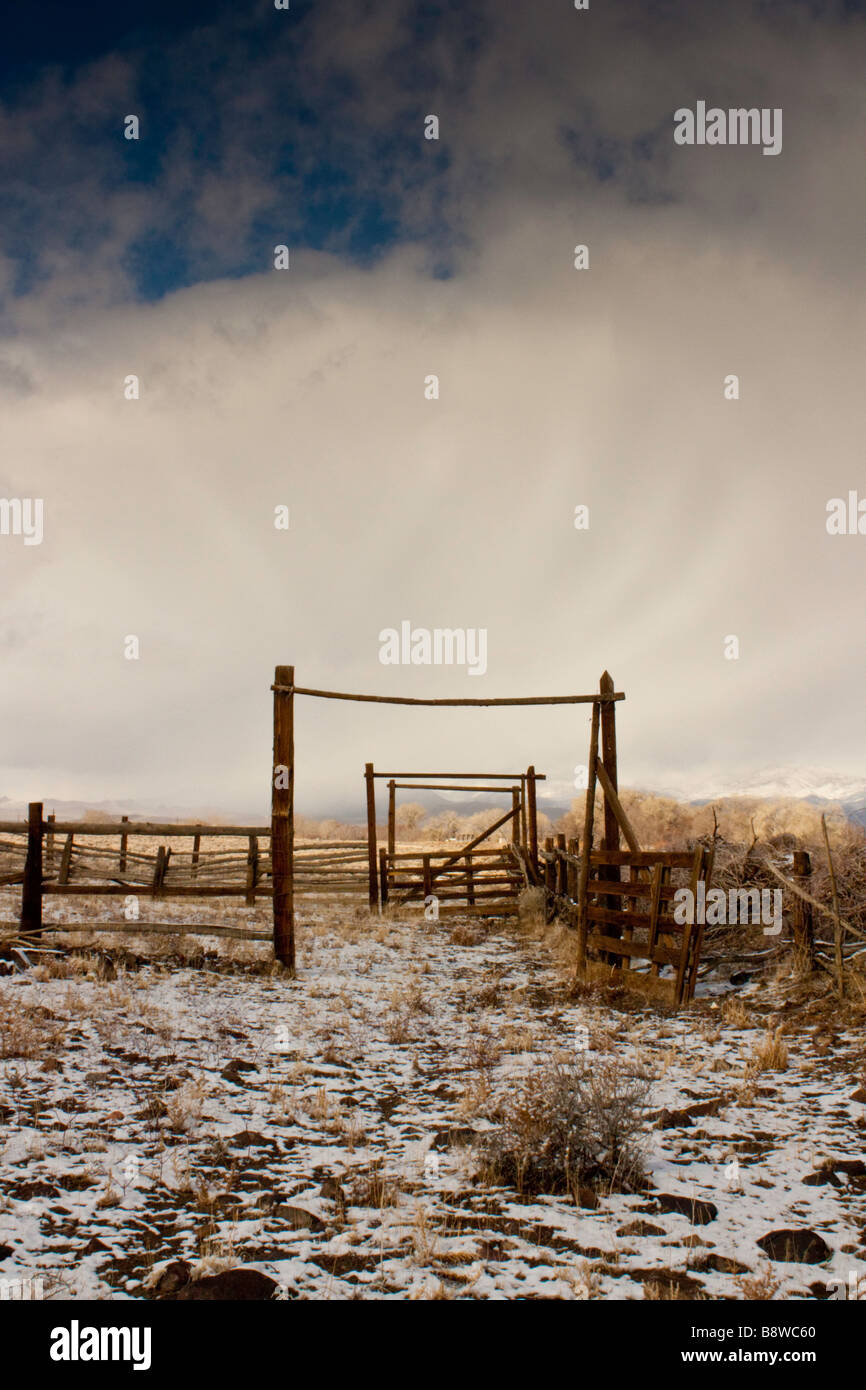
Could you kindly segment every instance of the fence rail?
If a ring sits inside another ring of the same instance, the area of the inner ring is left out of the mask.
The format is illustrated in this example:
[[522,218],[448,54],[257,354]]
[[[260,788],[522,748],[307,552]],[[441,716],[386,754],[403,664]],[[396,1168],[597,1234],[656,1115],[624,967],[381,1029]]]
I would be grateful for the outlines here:
[[[0,887],[22,886],[21,931],[43,931],[43,899],[61,897],[243,898],[248,906],[273,894],[273,874],[269,825],[216,825],[199,823],[128,821],[57,821],[54,815],[44,819],[42,803],[32,803],[27,821],[0,821]],[[367,840],[305,840],[294,845],[295,881],[299,896],[313,896],[325,889],[364,900],[367,888]],[[202,849],[202,839],[245,839],[244,849]],[[164,838],[154,850],[130,848],[130,840]],[[239,934],[261,939],[261,934],[238,928]],[[115,840],[117,845],[94,844],[94,840]],[[191,848],[180,847],[177,841],[192,840]]]

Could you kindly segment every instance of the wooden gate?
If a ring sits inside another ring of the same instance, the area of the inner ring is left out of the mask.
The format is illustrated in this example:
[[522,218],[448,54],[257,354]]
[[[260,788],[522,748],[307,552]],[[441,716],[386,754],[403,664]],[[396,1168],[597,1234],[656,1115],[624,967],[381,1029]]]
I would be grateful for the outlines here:
[[[520,859],[537,862],[536,782],[546,779],[531,766],[523,773],[510,774],[496,773],[377,773],[372,764],[365,765],[368,817],[368,857],[371,907],[396,901],[404,904],[436,898],[437,912],[468,912],[483,916],[516,912],[516,898],[525,881]],[[509,795],[511,804],[506,811],[470,841],[453,850],[396,849],[396,795],[399,790],[416,790]],[[386,778],[388,790],[387,846],[377,850],[375,779]],[[498,831],[500,844],[481,847]],[[506,843],[504,831],[511,837]]]

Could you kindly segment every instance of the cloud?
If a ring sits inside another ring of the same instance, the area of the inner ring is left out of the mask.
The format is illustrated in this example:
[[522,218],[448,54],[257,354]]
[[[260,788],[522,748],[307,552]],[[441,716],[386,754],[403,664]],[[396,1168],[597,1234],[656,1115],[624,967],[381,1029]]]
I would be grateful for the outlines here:
[[[450,7],[416,47],[417,12],[397,3],[311,20],[292,56],[287,40],[232,54],[218,25],[171,49],[160,71],[172,79],[161,105],[174,123],[147,182],[129,180],[92,132],[143,78],[133,55],[76,76],[74,110],[91,155],[74,146],[65,183],[48,160],[22,200],[39,227],[27,293],[6,294],[1,373],[6,495],[45,498],[44,545],[0,540],[0,632],[10,640],[0,716],[17,737],[0,782],[7,795],[143,796],[265,807],[270,759],[270,682],[275,663],[294,661],[303,684],[420,696],[588,692],[606,666],[629,697],[619,713],[622,781],[672,783],[684,769],[799,761],[849,769],[866,758],[857,696],[862,680],[859,538],[826,536],[825,501],[859,485],[861,181],[849,177],[862,137],[857,71],[863,27],[795,18],[785,30],[758,12],[738,26],[658,8],[589,18],[557,6],[537,21],[511,6]],[[299,804],[359,791],[362,763],[535,765],[562,782],[587,755],[587,711],[385,711],[308,702],[298,712]],[[753,149],[685,150],[672,146],[672,111],[699,94],[712,101],[785,106],[785,150],[773,161]],[[379,664],[378,632],[407,618],[417,625],[488,628],[488,675]],[[184,268],[143,303],[133,251],[147,234]],[[370,257],[348,243],[373,202],[393,213],[394,229]],[[33,98],[43,132],[58,120],[66,87],[52,76]],[[337,208],[330,233],[309,238],[304,194]],[[27,160],[26,104],[7,116],[12,163]],[[277,224],[293,247],[291,271],[269,270]],[[425,149],[420,130],[428,109],[442,118],[441,149]],[[590,271],[573,270],[575,243],[590,245]],[[140,636],[141,661],[122,658],[127,633]],[[275,505],[291,506],[291,530],[274,530]],[[738,373],[742,398],[724,401],[722,382]],[[590,531],[573,529],[576,504],[590,506]],[[740,635],[740,661],[723,658],[727,634]],[[126,375],[140,377],[141,400],[123,399]],[[440,376],[440,400],[423,398],[428,374]],[[46,188],[57,225],[36,209]],[[212,108],[216,143],[199,142]]]

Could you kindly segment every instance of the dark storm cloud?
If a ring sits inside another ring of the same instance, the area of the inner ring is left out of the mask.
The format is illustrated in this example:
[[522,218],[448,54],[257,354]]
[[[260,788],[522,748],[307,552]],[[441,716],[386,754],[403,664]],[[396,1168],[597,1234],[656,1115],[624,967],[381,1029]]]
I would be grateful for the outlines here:
[[[155,795],[252,805],[267,781],[269,683],[275,662],[295,660],[311,684],[415,694],[466,693],[454,672],[381,667],[377,633],[402,622],[489,629],[489,693],[538,693],[592,686],[605,665],[630,695],[621,722],[624,778],[651,782],[755,760],[866,763],[857,696],[864,674],[858,540],[825,535],[824,502],[858,485],[861,448],[864,19],[844,6],[596,5],[586,13],[555,5],[346,3],[275,10],[222,8],[188,28],[134,35],[27,70],[0,112],[5,480],[8,496],[46,498],[45,544],[1,550],[0,632],[31,632],[25,648],[15,637],[0,716],[17,743],[5,781],[15,795]],[[586,749],[583,722],[566,717],[450,718],[307,709],[299,747],[304,788],[337,793],[378,750],[415,760],[524,752],[566,785]],[[676,148],[672,113],[696,102],[784,108],[784,151],[772,160],[755,148]],[[293,249],[289,275],[269,269],[275,242]],[[592,530],[579,537],[571,518],[577,502],[591,505]],[[292,506],[292,531],[274,533],[274,504]],[[723,402],[722,379],[739,371],[743,399]],[[142,661],[122,660],[124,634],[141,635]],[[721,659],[727,632],[742,636],[740,663]],[[143,139],[123,142],[122,118],[139,113]],[[591,245],[590,272],[571,268],[575,242]],[[140,375],[141,401],[122,400],[126,374]],[[441,374],[441,400],[423,400],[427,373]],[[428,112],[441,119],[439,144],[421,138]],[[834,728],[814,713],[833,696]]]

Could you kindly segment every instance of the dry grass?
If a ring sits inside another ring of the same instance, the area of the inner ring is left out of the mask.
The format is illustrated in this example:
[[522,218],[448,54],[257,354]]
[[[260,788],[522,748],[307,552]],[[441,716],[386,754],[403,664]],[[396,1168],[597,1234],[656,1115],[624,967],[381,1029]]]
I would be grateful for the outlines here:
[[0,1059],[15,1059],[28,1060],[39,1059],[54,1052],[62,1043],[65,1030],[63,1026],[52,1018],[47,1010],[41,1007],[28,1005],[19,998],[14,997],[10,1000],[0,1001]]
[[769,1262],[759,1274],[751,1276],[739,1276],[736,1282],[741,1290],[744,1300],[755,1301],[769,1301],[774,1298],[780,1286],[780,1282]]
[[774,1030],[769,1026],[764,1037],[754,1044],[751,1055],[746,1066],[746,1076],[750,1077],[765,1072],[787,1071],[789,1059],[788,1047],[781,1035],[781,1025]]
[[721,1016],[725,1024],[736,1029],[746,1029],[754,1026],[755,1022],[754,1016],[737,995],[728,995],[723,1002],[721,1008]]
[[350,1205],[380,1210],[399,1205],[402,1190],[402,1181],[398,1176],[386,1173],[382,1162],[377,1162],[370,1170],[357,1176],[352,1183],[349,1192]]

